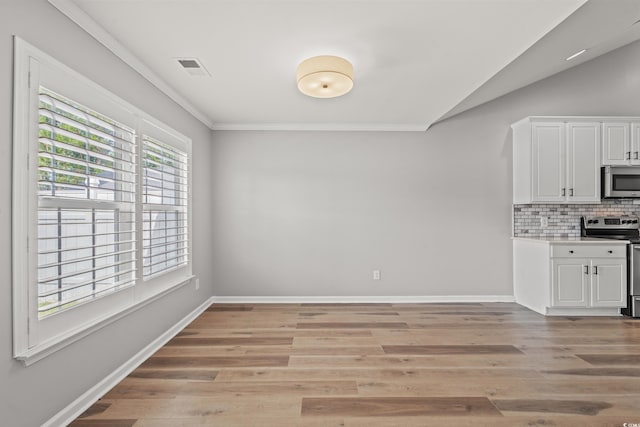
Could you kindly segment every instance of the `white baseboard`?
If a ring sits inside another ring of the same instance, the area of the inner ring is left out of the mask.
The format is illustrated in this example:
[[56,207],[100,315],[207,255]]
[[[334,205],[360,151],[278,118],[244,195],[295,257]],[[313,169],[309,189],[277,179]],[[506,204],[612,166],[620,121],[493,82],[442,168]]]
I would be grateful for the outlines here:
[[334,303],[338,304],[343,303],[462,303],[485,302],[515,302],[514,295],[456,295],[452,296],[217,296],[213,297],[214,303],[275,303],[279,304],[294,303]]
[[203,312],[214,302],[214,298],[211,297],[178,322],[114,371],[63,409],[42,425],[42,427],[51,427],[66,426],[74,420],[114,386],[121,381],[135,369]]

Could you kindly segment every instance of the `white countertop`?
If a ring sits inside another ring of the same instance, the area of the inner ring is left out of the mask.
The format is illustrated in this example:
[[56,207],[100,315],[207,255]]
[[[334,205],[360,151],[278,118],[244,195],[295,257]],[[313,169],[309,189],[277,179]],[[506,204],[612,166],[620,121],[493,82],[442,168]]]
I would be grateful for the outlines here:
[[627,240],[607,239],[600,238],[580,237],[535,237],[512,237],[513,240],[520,240],[543,243],[549,244],[550,243],[567,243],[576,244],[595,245],[599,244],[618,245],[625,245],[631,242]]

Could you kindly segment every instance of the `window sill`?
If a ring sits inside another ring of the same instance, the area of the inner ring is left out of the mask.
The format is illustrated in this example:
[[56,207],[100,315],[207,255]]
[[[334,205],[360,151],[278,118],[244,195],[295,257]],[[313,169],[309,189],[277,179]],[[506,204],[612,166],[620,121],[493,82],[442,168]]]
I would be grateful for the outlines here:
[[189,275],[181,279],[171,286],[163,290],[116,313],[109,314],[90,323],[85,324],[65,334],[58,336],[54,340],[47,341],[15,356],[16,359],[22,361],[25,366],[29,366],[38,361],[79,340],[104,327],[134,312],[164,296],[190,283],[195,276]]

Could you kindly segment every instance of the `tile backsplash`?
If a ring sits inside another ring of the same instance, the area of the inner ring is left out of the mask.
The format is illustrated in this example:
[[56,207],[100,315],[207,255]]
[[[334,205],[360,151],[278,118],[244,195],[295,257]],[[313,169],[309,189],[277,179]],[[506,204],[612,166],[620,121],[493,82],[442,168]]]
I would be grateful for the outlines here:
[[[632,200],[603,200],[601,204],[529,204],[513,205],[513,222],[514,228],[513,232],[515,237],[578,237],[580,233],[580,216],[620,216],[624,215],[635,216],[640,216],[640,204],[634,204]],[[548,224],[545,228],[541,226],[541,218],[548,218]]]

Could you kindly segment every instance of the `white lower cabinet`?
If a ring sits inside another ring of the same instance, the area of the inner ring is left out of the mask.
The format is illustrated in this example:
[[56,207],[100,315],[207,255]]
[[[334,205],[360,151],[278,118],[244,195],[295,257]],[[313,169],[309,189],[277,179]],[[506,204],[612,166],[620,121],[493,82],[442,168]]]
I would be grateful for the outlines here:
[[627,277],[626,242],[613,242],[599,243],[591,241],[579,241],[574,243],[516,238],[514,242],[514,293],[516,302],[544,315],[619,315],[620,308],[627,307],[626,288]]
[[552,294],[551,307],[623,307],[626,302],[624,291],[626,282],[626,260],[621,258],[605,259],[600,258],[588,259],[554,258],[552,262]]
[[552,262],[552,297],[551,306],[556,307],[587,307],[589,303],[588,289],[590,285],[590,277],[587,272],[589,263],[588,259],[554,259]]

